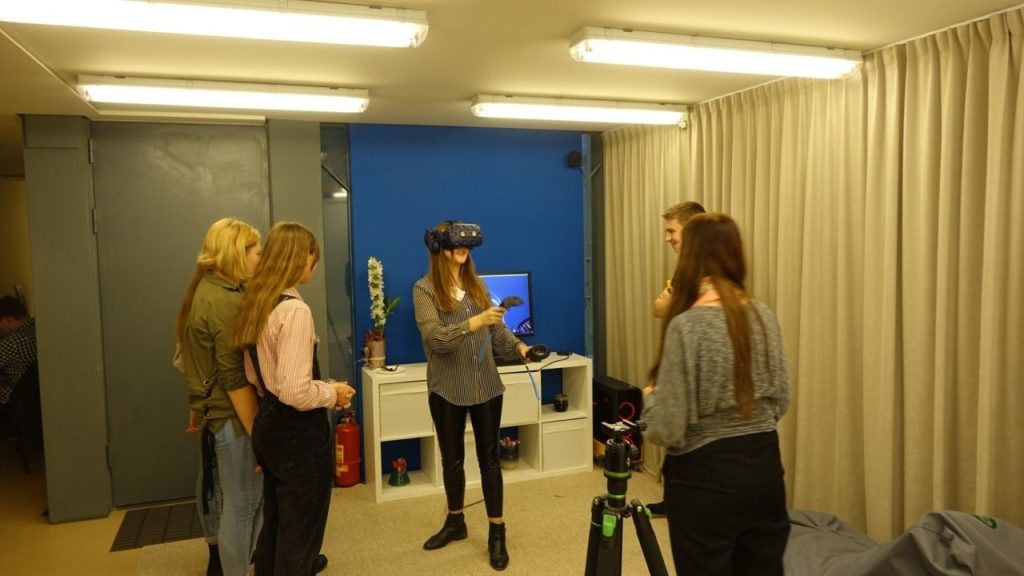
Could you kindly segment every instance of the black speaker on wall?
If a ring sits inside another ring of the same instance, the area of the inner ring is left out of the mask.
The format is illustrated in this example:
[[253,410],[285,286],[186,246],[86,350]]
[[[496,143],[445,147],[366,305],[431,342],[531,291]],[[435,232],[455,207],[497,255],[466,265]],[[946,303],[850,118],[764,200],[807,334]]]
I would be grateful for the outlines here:
[[[609,438],[601,426],[602,422],[614,423],[624,419],[635,423],[639,419],[643,406],[642,390],[612,377],[600,376],[593,379],[593,408],[594,438],[603,441]],[[625,440],[639,447],[642,443],[642,438],[638,430],[624,437]]]
[[568,167],[573,168],[581,168],[583,161],[583,157],[581,152],[574,150],[568,153],[566,157],[566,163]]

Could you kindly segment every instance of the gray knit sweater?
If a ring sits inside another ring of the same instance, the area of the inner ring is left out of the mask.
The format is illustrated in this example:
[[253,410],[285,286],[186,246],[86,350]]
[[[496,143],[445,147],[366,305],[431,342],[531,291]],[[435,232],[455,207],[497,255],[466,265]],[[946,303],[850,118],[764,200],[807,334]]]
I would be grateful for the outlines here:
[[[751,331],[752,360],[755,401],[752,419],[743,418],[736,408],[733,389],[733,352],[727,329],[724,310],[717,306],[703,306],[692,308],[674,318],[669,324],[655,390],[647,397],[641,419],[645,439],[665,447],[668,453],[676,455],[690,452],[715,440],[775,430],[776,423],[787,411],[789,403],[789,375],[778,322],[773,312],[764,304],[754,301],[754,308],[747,307]],[[754,313],[755,308],[763,323],[764,329]]]

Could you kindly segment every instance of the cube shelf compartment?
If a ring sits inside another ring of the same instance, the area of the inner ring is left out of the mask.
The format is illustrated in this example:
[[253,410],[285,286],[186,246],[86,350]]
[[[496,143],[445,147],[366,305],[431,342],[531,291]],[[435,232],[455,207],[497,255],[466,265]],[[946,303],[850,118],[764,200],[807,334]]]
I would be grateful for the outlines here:
[[[592,465],[591,422],[592,364],[589,358],[574,354],[564,359],[551,358],[526,365],[499,367],[505,389],[501,427],[518,427],[521,442],[519,464],[515,470],[502,470],[505,483],[590,470]],[[426,363],[407,365],[399,375],[364,368],[362,392],[367,482],[374,487],[375,501],[380,502],[443,492],[443,485],[440,454],[427,403]],[[409,472],[412,482],[407,486],[394,487],[387,484],[387,474],[381,472],[381,443],[412,438],[419,438],[421,469]],[[534,381],[539,394],[541,375],[546,370],[562,370],[562,392],[569,397],[569,410],[557,413],[553,406],[542,404],[534,392]],[[475,441],[467,421],[465,466],[468,487],[479,486],[479,476],[474,449]]]

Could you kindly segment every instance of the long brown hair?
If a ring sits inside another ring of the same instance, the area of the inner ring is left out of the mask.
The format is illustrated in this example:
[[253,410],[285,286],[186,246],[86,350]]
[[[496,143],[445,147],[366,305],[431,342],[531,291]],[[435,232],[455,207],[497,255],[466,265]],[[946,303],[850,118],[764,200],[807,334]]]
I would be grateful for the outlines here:
[[261,233],[252,226],[236,218],[223,218],[212,224],[205,235],[202,247],[196,260],[196,268],[181,304],[175,327],[177,341],[181,342],[197,288],[202,279],[208,271],[214,272],[233,284],[240,284],[248,281],[250,274],[247,263],[247,254],[250,249],[258,245]]
[[[449,272],[449,264],[444,254],[443,248],[436,253],[428,251],[429,259],[429,267],[427,276],[430,280],[435,296],[436,301],[442,310],[449,313],[456,308],[459,303],[454,296],[456,285],[454,280]],[[474,264],[470,253],[465,263],[460,267],[460,280],[467,295],[482,309],[488,309],[491,305],[486,286],[476,273]],[[436,226],[434,230],[438,232],[444,232],[453,221],[446,221]]]
[[661,342],[657,359],[648,374],[652,380],[656,378],[664,352],[665,338],[669,324],[674,317],[691,308],[701,295],[701,284],[708,277],[720,298],[733,351],[734,397],[739,413],[746,418],[752,415],[754,396],[752,372],[750,327],[747,312],[750,302],[744,286],[746,267],[741,236],[735,221],[723,213],[708,213],[694,216],[686,222],[682,232],[681,249],[672,282],[673,290],[671,302],[661,328]]
[[297,285],[307,268],[308,255],[314,255],[313,265],[319,261],[320,251],[318,243],[312,232],[300,224],[292,222],[282,222],[273,226],[267,237],[261,259],[244,293],[231,339],[231,345],[237,348],[244,348],[256,344],[272,311],[278,303],[278,298],[284,290]]

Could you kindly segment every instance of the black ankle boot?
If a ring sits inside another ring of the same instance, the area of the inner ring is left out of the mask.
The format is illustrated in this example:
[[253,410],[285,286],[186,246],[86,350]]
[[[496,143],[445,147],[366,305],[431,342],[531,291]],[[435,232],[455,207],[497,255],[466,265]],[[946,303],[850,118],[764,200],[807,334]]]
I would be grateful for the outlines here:
[[506,546],[506,524],[501,524],[489,523],[488,547],[489,557],[489,561],[492,568],[499,571],[504,570],[508,565],[509,561],[509,557]]
[[441,548],[445,546],[452,541],[461,540],[467,538],[467,529],[464,514],[448,514],[443,528],[437,533],[432,536],[424,543],[423,548],[426,550],[433,550]]
[[219,556],[219,549],[217,544],[209,544],[209,558],[207,570],[206,572],[207,576],[223,576],[223,572]]

